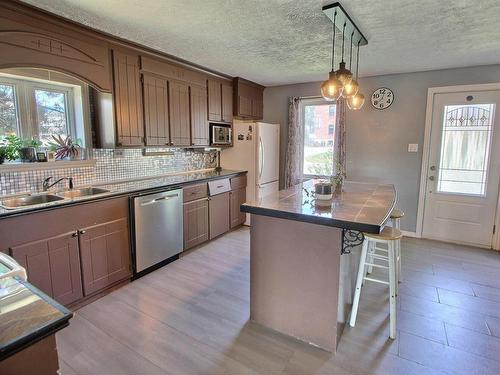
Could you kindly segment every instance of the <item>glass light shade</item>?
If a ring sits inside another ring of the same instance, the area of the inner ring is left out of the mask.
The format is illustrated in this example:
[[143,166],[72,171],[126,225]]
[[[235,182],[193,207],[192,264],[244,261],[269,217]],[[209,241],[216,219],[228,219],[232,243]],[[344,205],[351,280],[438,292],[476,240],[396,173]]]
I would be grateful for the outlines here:
[[334,101],[338,100],[342,93],[343,87],[342,83],[336,78],[334,70],[329,73],[329,79],[323,82],[321,86],[321,93],[324,99],[328,101]]
[[363,94],[359,93],[356,94],[348,99],[347,101],[348,107],[352,110],[357,110],[361,109],[365,101],[365,98]]
[[343,86],[350,82],[352,80],[352,76],[353,76],[351,71],[345,67],[345,62],[341,62],[339,65],[339,69],[335,72],[337,79],[341,82]]
[[343,88],[342,95],[342,97],[347,98],[347,99],[352,97],[357,94],[357,93],[359,89],[359,85],[357,81],[353,79],[350,82],[345,84]]

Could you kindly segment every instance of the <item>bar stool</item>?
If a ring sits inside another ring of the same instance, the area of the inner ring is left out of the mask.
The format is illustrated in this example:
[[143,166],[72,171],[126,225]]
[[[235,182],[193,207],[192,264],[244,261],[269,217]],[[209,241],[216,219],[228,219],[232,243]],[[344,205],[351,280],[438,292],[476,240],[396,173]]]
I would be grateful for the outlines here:
[[[396,305],[397,283],[396,273],[397,265],[396,245],[397,241],[401,239],[402,235],[401,230],[390,227],[385,227],[380,234],[365,233],[362,248],[359,266],[353,303],[350,319],[350,326],[354,328],[358,311],[361,288],[365,280],[379,283],[389,285],[390,297],[390,339],[396,339]],[[367,277],[367,271],[368,267],[373,267],[387,269],[389,274],[388,281],[382,280],[372,277]],[[387,252],[387,256],[376,253],[375,249]],[[377,244],[385,244],[387,249],[378,248]],[[388,265],[375,263],[375,260],[380,260]]]
[[[390,216],[392,227],[397,229],[400,230],[400,221],[403,216],[404,216],[404,212],[400,210],[396,209],[395,209],[391,212]],[[398,240],[396,246],[396,252],[398,260],[397,267],[397,277],[398,283],[401,282],[401,242],[402,241]]]

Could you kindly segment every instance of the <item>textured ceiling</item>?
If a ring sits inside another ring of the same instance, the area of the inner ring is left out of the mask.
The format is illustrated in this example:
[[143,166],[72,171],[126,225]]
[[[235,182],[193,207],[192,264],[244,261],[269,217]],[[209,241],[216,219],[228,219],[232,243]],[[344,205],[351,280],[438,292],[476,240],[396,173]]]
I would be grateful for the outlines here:
[[[282,84],[324,80],[330,67],[331,35],[331,23],[321,10],[322,6],[334,1],[308,0],[55,0],[23,0],[28,3],[92,27],[139,43],[226,74],[243,77],[269,86]],[[360,76],[364,76],[500,63],[500,0],[346,0],[341,2],[369,40],[368,46],[361,48]]]

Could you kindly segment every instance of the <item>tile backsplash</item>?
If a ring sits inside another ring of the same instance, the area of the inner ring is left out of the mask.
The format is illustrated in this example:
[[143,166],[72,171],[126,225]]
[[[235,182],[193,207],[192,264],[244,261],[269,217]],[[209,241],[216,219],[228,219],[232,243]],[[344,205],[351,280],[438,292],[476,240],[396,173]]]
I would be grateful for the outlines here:
[[41,190],[41,182],[51,175],[55,180],[62,177],[72,177],[76,186],[109,182],[119,180],[158,176],[170,173],[177,173],[216,167],[216,152],[189,151],[180,149],[158,150],[154,151],[171,151],[170,155],[143,156],[142,149],[126,149],[122,150],[102,149],[93,149],[93,158],[96,162],[95,166],[76,167],[68,168],[7,172],[0,172],[0,195],[15,194],[25,192],[37,192]]

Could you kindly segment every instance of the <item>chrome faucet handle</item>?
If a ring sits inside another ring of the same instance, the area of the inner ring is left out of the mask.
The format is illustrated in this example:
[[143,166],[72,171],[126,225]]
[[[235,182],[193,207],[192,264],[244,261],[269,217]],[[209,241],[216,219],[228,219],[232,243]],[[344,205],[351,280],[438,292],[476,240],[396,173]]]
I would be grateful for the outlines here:
[[49,182],[52,178],[52,176],[48,176],[50,177],[45,178],[43,181],[42,185],[43,191],[47,191],[49,187]]

